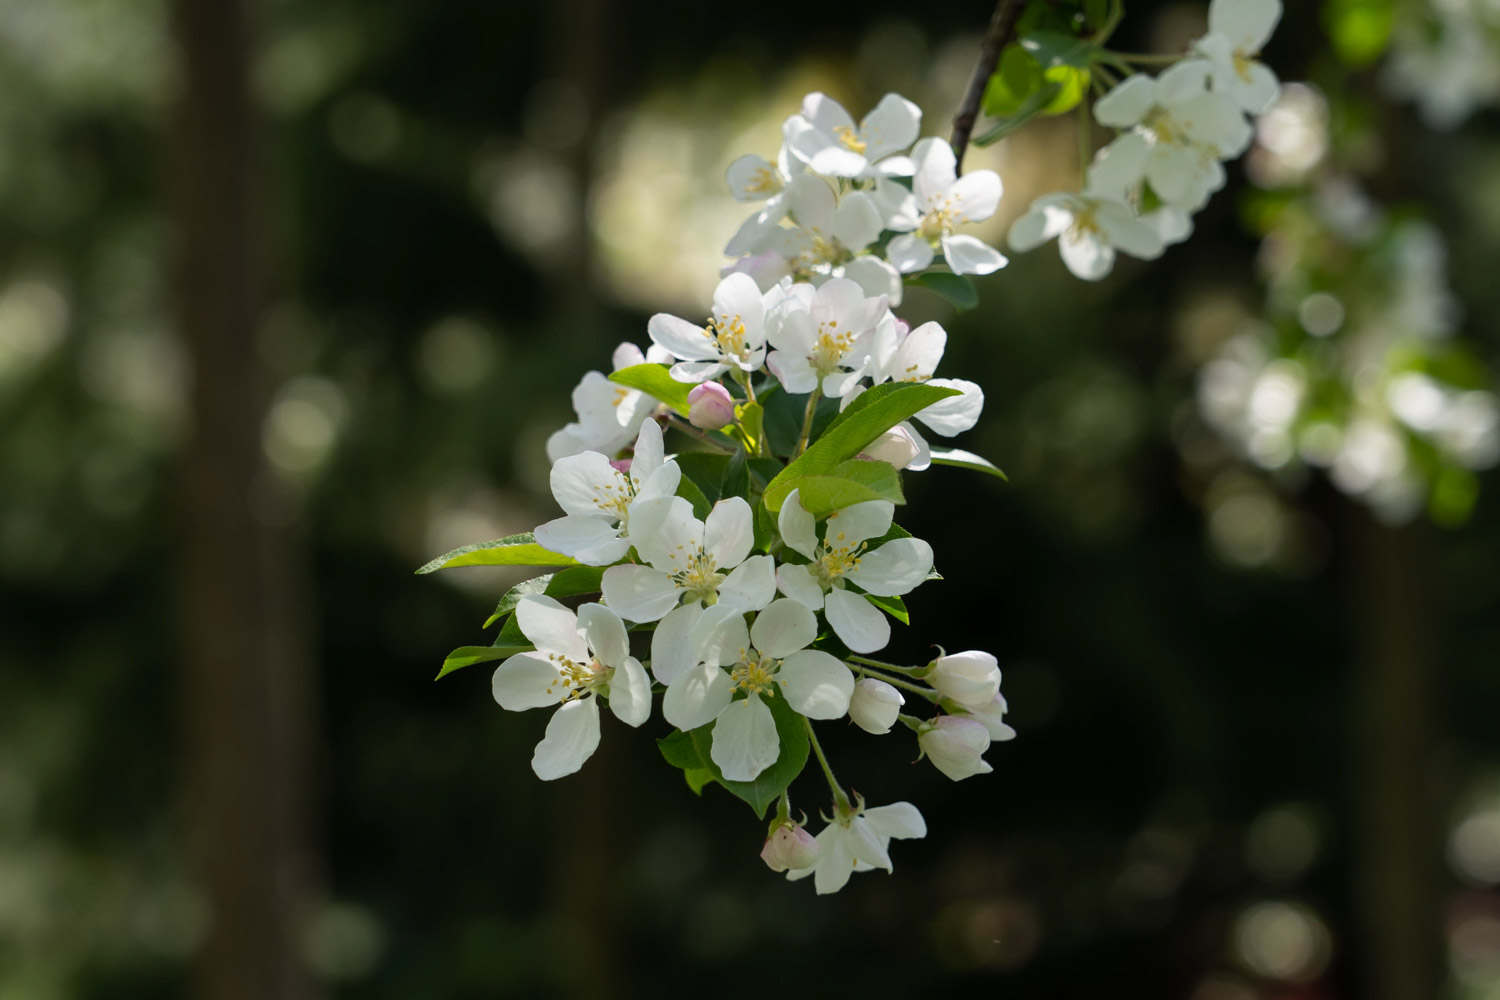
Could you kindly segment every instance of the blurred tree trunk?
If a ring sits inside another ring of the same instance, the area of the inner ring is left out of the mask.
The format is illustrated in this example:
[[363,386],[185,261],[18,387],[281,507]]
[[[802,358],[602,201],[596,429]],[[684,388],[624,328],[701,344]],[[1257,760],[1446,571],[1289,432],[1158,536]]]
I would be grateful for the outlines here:
[[1427,555],[1420,527],[1391,528],[1376,522],[1364,509],[1351,504],[1355,608],[1360,645],[1355,678],[1354,758],[1357,804],[1355,901],[1363,922],[1360,950],[1364,957],[1365,995],[1374,1000],[1430,1000],[1440,994],[1442,913],[1438,886],[1441,831],[1432,777],[1434,762],[1432,713],[1439,657],[1429,598]]
[[301,930],[307,916],[313,868],[308,827],[311,673],[297,601],[302,588],[287,531],[263,515],[272,480],[266,474],[261,444],[266,386],[254,339],[264,297],[263,221],[265,210],[253,104],[250,94],[250,0],[174,0],[171,10],[179,73],[169,184],[175,237],[173,276],[177,325],[192,369],[190,434],[183,448],[178,526],[187,824],[194,875],[208,897],[211,923],[195,969],[194,994],[207,1000],[303,1000],[316,994],[301,957]]

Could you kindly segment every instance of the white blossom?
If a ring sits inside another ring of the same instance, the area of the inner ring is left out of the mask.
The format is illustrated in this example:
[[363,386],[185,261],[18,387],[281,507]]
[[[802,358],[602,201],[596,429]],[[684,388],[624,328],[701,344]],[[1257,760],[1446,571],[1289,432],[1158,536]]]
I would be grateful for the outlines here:
[[986,704],[976,707],[966,707],[967,714],[984,725],[988,731],[992,742],[1004,742],[1012,740],[1017,736],[1016,731],[1003,720],[1009,708],[1003,694],[998,693]]
[[921,111],[915,104],[896,94],[887,94],[857,126],[844,107],[822,93],[815,92],[805,96],[799,114],[791,116],[782,127],[785,144],[795,156],[817,173],[833,177],[905,176],[912,173],[911,160],[900,154],[910,147],[920,132]]
[[897,720],[905,699],[897,689],[888,683],[875,678],[865,677],[857,682],[850,700],[849,717],[858,726],[865,731],[875,735],[883,735],[889,733]]
[[515,614],[520,629],[537,650],[513,655],[499,665],[492,676],[492,695],[503,709],[514,711],[559,705],[533,755],[532,768],[540,779],[551,780],[575,773],[598,746],[600,735],[597,697],[607,698],[611,711],[625,724],[637,728],[649,718],[651,698],[650,683],[640,662],[630,655],[626,628],[616,615],[598,603],[584,604],[576,615],[551,597],[527,596],[518,603]]
[[818,855],[818,846],[814,837],[800,824],[787,822],[777,825],[765,841],[761,853],[761,858],[772,871],[780,873],[793,869],[809,867],[815,863]]
[[[549,437],[545,447],[549,461],[555,462],[567,456],[592,451],[613,455],[634,440],[642,424],[658,407],[657,401],[645,393],[618,385],[599,372],[591,371],[585,374],[572,393],[572,402],[577,419]],[[645,363],[668,363],[672,355],[654,344],[643,354],[636,345],[626,342],[616,347],[612,360],[614,371]]]
[[725,248],[726,255],[738,256],[761,244],[768,233],[774,229],[787,212],[786,189],[803,168],[801,162],[790,156],[784,144],[774,165],[757,155],[749,154],[736,159],[727,169],[726,178],[733,197],[742,202],[764,202],[763,206],[744,222]]
[[893,839],[914,839],[926,836],[926,823],[917,808],[906,801],[868,809],[861,803],[857,810],[842,811],[816,838],[818,849],[817,860],[809,867],[788,871],[787,878],[794,881],[812,875],[816,893],[820,895],[837,892],[846,885],[852,872],[880,869],[890,872],[893,868],[889,855],[889,842]]
[[[871,380],[876,386],[888,381],[922,383],[957,390],[959,394],[939,401],[918,412],[913,419],[945,438],[970,430],[978,421],[984,405],[984,392],[978,384],[968,380],[935,378],[934,373],[945,349],[947,334],[940,324],[929,321],[912,330],[889,314],[877,324],[871,350]],[[887,433],[897,436],[882,443],[886,454],[899,458],[906,455],[908,438],[915,452],[904,464],[892,462],[895,467],[921,471],[931,466],[931,450],[929,444],[910,422],[903,422]],[[878,443],[875,452],[866,451],[873,458],[882,458]],[[842,405],[847,405],[858,393],[851,393]]]
[[980,651],[967,651],[941,656],[932,663],[927,680],[940,694],[967,708],[979,708],[988,705],[999,692],[1001,676],[996,659],[992,654]]
[[934,559],[929,543],[912,537],[895,538],[872,547],[870,542],[890,531],[895,505],[882,499],[855,504],[827,515],[823,538],[817,537],[815,519],[801,504],[800,490],[793,490],[785,499],[779,515],[779,530],[785,545],[808,560],[807,564],[782,564],[777,571],[777,584],[782,593],[813,610],[820,610],[843,644],[856,653],[871,653],[883,648],[890,639],[890,626],[884,614],[860,594],[846,589],[851,582],[870,595],[892,597],[907,594],[930,574]]
[[767,298],[776,303],[770,311],[768,336],[773,348],[765,363],[788,393],[803,394],[819,388],[825,396],[840,397],[850,391],[867,372],[874,328],[879,318],[889,310],[887,300],[882,297],[869,298],[858,284],[848,279],[833,279],[816,288],[806,283],[776,288]]
[[986,220],[995,213],[1003,189],[999,176],[990,170],[971,171],[959,178],[955,154],[945,139],[934,137],[919,141],[913,151],[914,172],[911,192],[892,182],[882,181],[876,191],[889,212],[885,227],[906,234],[892,239],[886,250],[891,263],[903,274],[923,270],[932,264],[935,249],[940,249],[950,269],[956,274],[987,274],[1006,266],[1005,256],[975,237],[954,233],[959,225]]
[[732,369],[747,373],[757,370],[763,365],[765,353],[764,304],[761,291],[754,280],[746,274],[734,273],[723,278],[715,290],[712,315],[702,327],[664,312],[653,315],[648,323],[648,333],[653,341],[681,361],[669,370],[673,378],[685,382],[704,382]]
[[918,741],[921,751],[942,774],[955,781],[979,774],[991,773],[992,767],[980,756],[987,750],[991,740],[989,729],[984,723],[967,715],[944,715],[922,725],[918,732]]
[[1282,0],[1212,0],[1209,10],[1209,33],[1194,46],[1208,60],[1214,91],[1229,95],[1241,109],[1254,114],[1265,112],[1275,101],[1280,89],[1276,75],[1257,58],[1279,22],[1282,12]]

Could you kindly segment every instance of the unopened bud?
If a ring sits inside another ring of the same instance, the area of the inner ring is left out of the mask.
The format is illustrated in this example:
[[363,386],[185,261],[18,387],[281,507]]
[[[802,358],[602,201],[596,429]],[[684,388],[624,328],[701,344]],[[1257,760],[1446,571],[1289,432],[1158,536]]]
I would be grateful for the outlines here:
[[990,743],[989,733],[984,724],[970,717],[946,715],[923,725],[918,734],[918,740],[921,750],[944,775],[956,781],[978,774],[989,773],[993,768],[980,756],[987,750]]
[[1016,731],[1003,720],[1008,708],[1006,701],[1002,694],[997,694],[991,702],[982,707],[966,709],[971,716],[986,726],[993,742],[1003,742],[1015,739]]
[[903,426],[898,425],[889,429],[871,443],[861,452],[860,457],[867,459],[887,462],[899,470],[904,469],[917,458],[921,451],[920,447],[911,432]]
[[968,708],[981,708],[989,704],[999,691],[1001,676],[995,656],[981,651],[966,651],[940,657],[933,663],[926,679],[940,694]]
[[799,824],[789,822],[776,827],[767,838],[761,852],[762,859],[773,872],[811,868],[818,858],[818,845],[815,838]]
[[886,682],[867,677],[862,679],[856,684],[850,699],[849,717],[860,728],[872,734],[882,735],[890,732],[898,717],[904,698],[898,690]]
[[733,398],[723,386],[716,382],[705,382],[692,389],[688,396],[689,408],[689,422],[695,427],[706,430],[717,430],[734,422],[735,403]]

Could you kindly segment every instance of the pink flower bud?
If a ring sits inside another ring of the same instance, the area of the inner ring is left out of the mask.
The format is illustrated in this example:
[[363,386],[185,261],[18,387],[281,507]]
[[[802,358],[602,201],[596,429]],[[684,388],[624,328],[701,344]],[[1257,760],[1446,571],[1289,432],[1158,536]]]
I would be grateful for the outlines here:
[[815,838],[800,825],[793,823],[787,823],[776,828],[766,840],[760,856],[772,871],[779,872],[812,867],[818,856],[818,846]]
[[888,683],[869,677],[861,679],[856,685],[850,700],[849,715],[852,721],[862,729],[872,734],[881,735],[889,732],[897,720],[904,700],[900,692]]
[[689,394],[689,421],[695,427],[706,430],[716,430],[734,422],[735,403],[733,398],[723,386],[716,382],[705,382],[695,387]]

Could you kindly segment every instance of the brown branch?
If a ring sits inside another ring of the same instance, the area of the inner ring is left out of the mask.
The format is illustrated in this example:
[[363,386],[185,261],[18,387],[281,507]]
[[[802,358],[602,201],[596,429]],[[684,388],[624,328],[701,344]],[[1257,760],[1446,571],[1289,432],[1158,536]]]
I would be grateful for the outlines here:
[[963,161],[978,114],[980,105],[988,80],[995,71],[1003,50],[1013,39],[1016,25],[1023,8],[1022,0],[998,0],[981,45],[980,56],[964,98],[954,118],[950,142],[956,158],[956,169],[961,175]]

